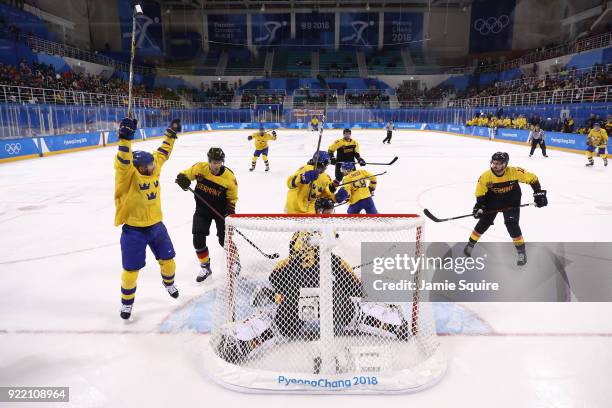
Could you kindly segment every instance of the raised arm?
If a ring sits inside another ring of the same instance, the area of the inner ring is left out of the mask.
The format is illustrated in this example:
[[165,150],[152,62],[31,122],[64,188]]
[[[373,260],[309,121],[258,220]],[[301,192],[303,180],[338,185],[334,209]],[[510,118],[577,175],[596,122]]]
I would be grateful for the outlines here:
[[136,170],[132,163],[132,144],[135,131],[137,127],[137,119],[125,118],[121,122],[119,130],[119,142],[118,151],[114,162],[115,176],[115,197],[120,196],[127,191],[131,177]]
[[181,132],[182,128],[181,124],[180,119],[174,119],[164,133],[165,138],[160,146],[153,154],[157,163],[161,166],[168,160],[173,149],[174,143],[177,138],[177,134]]

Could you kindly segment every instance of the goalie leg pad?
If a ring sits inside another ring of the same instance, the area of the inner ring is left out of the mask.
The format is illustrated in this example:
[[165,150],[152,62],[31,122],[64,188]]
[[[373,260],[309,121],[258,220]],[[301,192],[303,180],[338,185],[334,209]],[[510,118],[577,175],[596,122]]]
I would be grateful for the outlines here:
[[262,312],[253,315],[240,322],[233,323],[223,328],[217,347],[217,354],[227,362],[235,364],[240,364],[252,358],[257,354],[274,345],[277,337],[273,328],[271,317],[267,314]]
[[351,325],[353,329],[366,334],[388,338],[403,340],[408,340],[410,336],[410,330],[408,322],[404,317],[404,312],[398,305],[384,303],[364,302],[357,300],[355,306],[357,310],[356,317]]

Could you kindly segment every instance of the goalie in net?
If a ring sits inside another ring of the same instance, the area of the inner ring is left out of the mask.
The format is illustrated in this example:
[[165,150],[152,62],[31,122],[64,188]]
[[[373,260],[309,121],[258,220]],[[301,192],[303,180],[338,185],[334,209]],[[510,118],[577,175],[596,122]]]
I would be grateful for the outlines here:
[[[437,342],[431,341],[433,330],[430,320],[417,318],[414,301],[402,305],[363,301],[363,284],[357,271],[339,252],[355,253],[350,232],[334,229],[331,234],[332,246],[327,242],[325,234],[319,226],[297,222],[295,232],[272,233],[265,235],[268,242],[279,242],[282,235],[289,250],[287,257],[266,268],[261,260],[253,261],[253,268],[244,268],[240,276],[228,274],[228,285],[218,293],[217,320],[211,341],[212,352],[230,367],[261,370],[268,379],[279,373],[298,373],[302,375],[324,374],[329,376],[360,373],[376,374],[397,371],[424,361],[437,350]],[[316,201],[317,214],[333,213],[333,201],[321,198]],[[255,388],[276,389],[273,384],[255,386]],[[215,374],[222,374],[224,370],[216,369]],[[233,254],[227,254],[229,263]],[[249,259],[241,253],[241,259]]]

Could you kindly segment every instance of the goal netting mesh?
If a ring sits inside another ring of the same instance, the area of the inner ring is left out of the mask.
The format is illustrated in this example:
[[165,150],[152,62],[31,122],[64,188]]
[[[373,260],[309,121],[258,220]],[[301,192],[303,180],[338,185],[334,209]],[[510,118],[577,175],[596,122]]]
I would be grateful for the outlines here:
[[[423,220],[415,215],[376,216],[318,215],[301,216],[287,215],[239,215],[226,218],[226,268],[217,292],[212,334],[207,348],[206,369],[213,378],[224,385],[248,391],[347,392],[403,392],[417,390],[432,384],[444,373],[446,365],[436,334],[431,305],[418,290],[408,293],[404,302],[368,302],[363,295],[361,273],[372,260],[362,258],[362,244],[372,242],[393,244],[406,242],[413,243],[414,256],[419,257],[423,240]],[[422,279],[417,271],[413,279]]]

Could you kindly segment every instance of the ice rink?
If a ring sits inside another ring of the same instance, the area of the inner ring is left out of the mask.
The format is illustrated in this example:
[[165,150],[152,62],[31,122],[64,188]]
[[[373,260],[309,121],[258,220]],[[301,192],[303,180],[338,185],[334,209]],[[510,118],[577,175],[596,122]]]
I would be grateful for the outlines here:
[[[454,321],[438,334],[449,355],[448,372],[438,385],[417,394],[387,396],[257,395],[235,393],[210,382],[203,370],[202,348],[207,340],[207,315],[197,315],[209,306],[215,285],[219,283],[224,257],[213,236],[209,241],[214,276],[202,284],[194,282],[198,267],[192,246],[191,223],[195,200],[174,183],[177,173],[204,159],[210,146],[221,146],[226,154],[226,165],[235,172],[239,186],[238,213],[283,213],[287,178],[313,155],[317,140],[315,132],[279,129],[277,142],[271,142],[269,158],[272,170],[266,173],[260,160],[254,173],[248,172],[254,145],[245,138],[251,131],[229,131],[187,134],[180,136],[161,176],[164,218],[176,250],[178,299],[169,298],[161,283],[158,265],[149,251],[147,266],[141,271],[132,319],[127,323],[119,318],[121,261],[119,243],[120,229],[113,226],[114,158],[117,148],[109,147],[0,165],[0,366],[0,386],[70,386],[71,407],[137,407],[190,406],[293,407],[332,406],[371,407],[382,401],[386,406],[423,407],[609,407],[612,400],[612,303],[478,303],[437,306],[437,322]],[[585,156],[552,150],[545,159],[539,151],[529,159],[528,147],[433,132],[396,131],[391,145],[382,145],[384,130],[353,130],[353,135],[361,144],[361,155],[368,161],[388,161],[399,155],[399,161],[390,167],[368,166],[369,171],[389,171],[379,179],[375,200],[380,213],[421,213],[425,207],[443,218],[471,212],[475,183],[495,151],[507,151],[512,165],[522,167],[537,174],[544,189],[548,190],[549,206],[541,209],[529,207],[520,213],[523,235],[527,241],[609,241],[612,234],[612,167],[605,168],[598,157],[594,168],[585,168]],[[428,241],[466,241],[474,224],[472,217],[437,225],[427,220],[425,236]],[[506,229],[499,219],[482,241],[509,241]],[[341,130],[324,130],[322,149],[341,136]],[[162,141],[158,139],[134,144],[134,150],[154,150]],[[523,202],[531,202],[531,188],[523,186]]]

